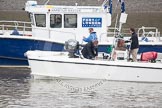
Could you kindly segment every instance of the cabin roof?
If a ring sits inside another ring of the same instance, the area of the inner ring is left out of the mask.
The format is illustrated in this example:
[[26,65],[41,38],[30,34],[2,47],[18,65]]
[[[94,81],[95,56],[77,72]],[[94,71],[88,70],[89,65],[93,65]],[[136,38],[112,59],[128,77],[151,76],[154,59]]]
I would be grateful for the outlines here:
[[76,13],[81,12],[85,12],[89,13],[90,12],[96,12],[94,13],[99,12],[107,12],[106,8],[105,10],[104,7],[100,6],[68,6],[54,5],[36,5],[38,4],[34,5],[30,5],[26,4],[25,10],[29,12],[78,12]]

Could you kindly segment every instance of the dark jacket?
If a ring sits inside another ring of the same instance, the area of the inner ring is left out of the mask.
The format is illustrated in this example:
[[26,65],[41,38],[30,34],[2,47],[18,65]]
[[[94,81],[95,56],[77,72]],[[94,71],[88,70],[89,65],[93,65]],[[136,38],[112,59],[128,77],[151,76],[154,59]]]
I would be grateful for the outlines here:
[[90,42],[86,44],[83,48],[81,52],[84,58],[91,59],[95,57],[96,56],[98,56],[98,50],[96,46],[94,46],[93,42]]
[[136,33],[132,33],[132,35],[130,39],[132,41],[131,44],[131,50],[138,48],[139,48],[139,44],[138,37]]

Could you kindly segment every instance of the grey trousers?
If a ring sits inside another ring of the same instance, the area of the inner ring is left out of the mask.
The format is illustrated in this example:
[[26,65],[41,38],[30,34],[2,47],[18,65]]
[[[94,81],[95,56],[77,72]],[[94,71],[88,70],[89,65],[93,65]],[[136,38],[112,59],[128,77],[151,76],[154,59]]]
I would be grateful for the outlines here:
[[130,50],[130,54],[132,55],[133,62],[137,62],[137,53],[139,49],[140,48],[138,48]]

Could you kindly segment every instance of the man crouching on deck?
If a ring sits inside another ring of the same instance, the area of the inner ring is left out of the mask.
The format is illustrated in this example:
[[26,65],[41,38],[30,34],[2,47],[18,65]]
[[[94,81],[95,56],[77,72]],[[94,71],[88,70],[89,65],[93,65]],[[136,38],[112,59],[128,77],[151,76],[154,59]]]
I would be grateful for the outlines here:
[[82,52],[83,57],[87,58],[88,59],[93,59],[98,56],[98,47],[97,49],[98,45],[98,42],[96,32],[94,32],[93,28],[89,28],[89,31],[90,35],[86,38],[87,37],[83,37],[83,41],[88,42],[84,47],[81,52]]

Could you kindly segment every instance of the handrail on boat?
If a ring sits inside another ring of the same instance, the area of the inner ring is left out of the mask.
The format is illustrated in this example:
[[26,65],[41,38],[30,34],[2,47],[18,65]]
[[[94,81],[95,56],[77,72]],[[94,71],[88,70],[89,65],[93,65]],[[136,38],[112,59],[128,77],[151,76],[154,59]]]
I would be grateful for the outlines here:
[[18,23],[26,23],[31,24],[31,22],[19,21],[13,21],[1,20],[0,23],[3,22],[4,23],[5,22]]
[[140,29],[139,27],[137,33],[138,37],[143,37],[145,39],[150,36],[154,39],[157,39],[155,40],[151,40],[154,41],[160,41],[160,32],[159,32],[157,27],[146,27],[142,26]]
[[[106,33],[101,33],[99,36],[99,41],[102,42],[104,38],[104,42],[105,41],[107,42],[111,40],[107,38],[113,37],[119,34],[118,32],[118,28],[113,27],[109,27]],[[130,29],[126,28],[121,30],[125,32],[122,32],[123,37],[124,36],[127,36],[131,34],[125,31],[128,31]]]
[[[140,28],[135,28],[137,29],[137,33],[138,37],[140,37],[141,39],[142,36],[149,37],[151,36],[151,40],[148,40],[152,42],[161,41],[160,32],[158,29],[159,28],[153,27],[142,27]],[[113,35],[118,35],[118,28],[113,27],[109,27],[107,33],[101,33],[99,37],[99,41],[102,41],[104,37],[105,40],[105,36],[106,34],[106,38],[113,37],[115,36]],[[129,28],[123,28],[121,32],[121,34],[123,37],[127,37],[131,36],[130,31],[129,33]],[[106,40],[108,40],[107,38]]]
[[[118,31],[119,29],[115,27],[109,27],[108,30],[108,35],[113,36],[118,34]],[[126,36],[130,36],[129,29],[130,28],[122,28],[121,33],[119,34],[121,34],[125,37]]]
[[24,37],[26,31],[31,31],[32,27],[31,26],[31,22],[17,21],[11,21],[1,20],[0,23],[0,31],[1,29],[3,34],[4,33],[7,31],[16,29],[20,29],[23,33],[22,33]]

